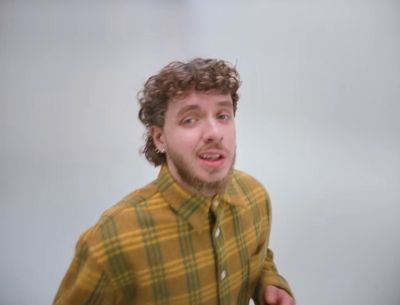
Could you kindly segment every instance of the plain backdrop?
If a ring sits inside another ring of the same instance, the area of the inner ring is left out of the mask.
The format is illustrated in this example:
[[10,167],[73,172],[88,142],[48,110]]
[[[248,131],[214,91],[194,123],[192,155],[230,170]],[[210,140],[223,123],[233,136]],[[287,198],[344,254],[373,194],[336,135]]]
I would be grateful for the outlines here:
[[400,305],[400,122],[400,2],[385,0],[368,1],[344,0],[194,1],[6,1],[0,1],[0,182],[1,202],[0,225],[1,258],[0,263],[0,305],[50,304],[72,258],[76,241],[82,232],[97,221],[102,212],[129,192],[151,181],[158,173],[139,153],[145,129],[138,123],[136,94],[148,77],[172,60],[187,60],[197,56],[222,58],[236,64],[243,80],[237,116],[238,140],[237,167],[253,175],[268,188],[273,203],[273,224],[271,244],[279,268],[291,284],[299,305],[375,304]]

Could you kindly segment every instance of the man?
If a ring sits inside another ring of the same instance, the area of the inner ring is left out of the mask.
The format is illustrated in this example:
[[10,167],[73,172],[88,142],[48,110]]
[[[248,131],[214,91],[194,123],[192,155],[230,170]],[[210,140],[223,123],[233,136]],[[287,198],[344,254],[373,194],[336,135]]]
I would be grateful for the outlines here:
[[219,304],[248,304],[251,297],[258,304],[293,305],[294,301],[288,284],[278,273],[273,261],[273,254],[268,248],[271,215],[269,198],[263,186],[252,177],[234,169],[236,149],[236,135],[234,118],[238,102],[239,74],[233,66],[221,60],[199,58],[188,62],[172,62],[155,75],[149,78],[138,96],[140,105],[139,118],[147,129],[146,143],[143,152],[148,160],[155,166],[161,166],[158,178],[148,185],[133,192],[103,214],[99,222],[82,235],[77,245],[76,254],[54,300],[54,304]]

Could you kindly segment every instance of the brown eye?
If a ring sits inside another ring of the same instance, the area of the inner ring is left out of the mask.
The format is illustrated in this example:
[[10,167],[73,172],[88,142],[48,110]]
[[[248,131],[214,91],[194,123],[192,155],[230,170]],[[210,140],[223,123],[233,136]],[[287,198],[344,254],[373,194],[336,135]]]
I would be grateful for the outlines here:
[[193,125],[196,121],[197,120],[193,117],[188,117],[184,119],[181,122],[182,125]]
[[223,114],[225,113],[221,114],[220,114],[217,116],[218,120],[225,121],[230,119],[232,117],[228,114]]

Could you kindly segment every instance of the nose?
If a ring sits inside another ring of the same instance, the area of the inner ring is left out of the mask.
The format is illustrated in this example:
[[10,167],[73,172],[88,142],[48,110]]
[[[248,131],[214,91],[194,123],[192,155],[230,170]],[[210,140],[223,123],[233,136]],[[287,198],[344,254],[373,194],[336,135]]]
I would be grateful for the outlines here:
[[203,133],[203,137],[205,142],[218,142],[222,141],[223,136],[223,132],[221,124],[216,120],[214,119],[209,119],[205,121]]

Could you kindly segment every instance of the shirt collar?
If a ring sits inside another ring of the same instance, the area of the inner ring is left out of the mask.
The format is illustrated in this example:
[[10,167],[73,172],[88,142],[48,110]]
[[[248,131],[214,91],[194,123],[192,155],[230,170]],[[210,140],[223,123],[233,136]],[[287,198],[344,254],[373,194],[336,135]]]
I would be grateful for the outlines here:
[[184,219],[189,222],[196,231],[200,231],[204,228],[207,228],[208,215],[211,205],[211,200],[218,200],[220,205],[233,205],[237,207],[244,207],[246,204],[246,198],[236,179],[236,172],[233,173],[231,180],[224,191],[218,194],[213,198],[202,196],[202,195],[190,192],[179,185],[170,174],[167,166],[163,165],[157,178],[155,183],[163,197],[172,208]]

